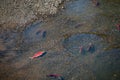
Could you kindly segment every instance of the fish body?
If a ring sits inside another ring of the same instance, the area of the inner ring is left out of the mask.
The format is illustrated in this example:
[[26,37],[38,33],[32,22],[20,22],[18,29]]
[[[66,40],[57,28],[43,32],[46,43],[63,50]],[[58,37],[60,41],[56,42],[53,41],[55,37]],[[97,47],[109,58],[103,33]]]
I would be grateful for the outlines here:
[[45,38],[47,33],[46,31],[42,31],[41,34],[42,37]]
[[79,51],[81,54],[83,50],[83,46],[80,46]]
[[92,43],[89,43],[89,45],[87,51],[90,51],[91,50],[93,46]]
[[40,35],[42,38],[45,38],[47,33],[45,30],[38,30],[36,33],[36,35]]
[[45,52],[46,51],[40,51],[36,53],[31,57],[28,58],[33,59],[43,55]]
[[87,50],[89,52],[93,53],[95,50],[95,46],[91,43],[89,43]]

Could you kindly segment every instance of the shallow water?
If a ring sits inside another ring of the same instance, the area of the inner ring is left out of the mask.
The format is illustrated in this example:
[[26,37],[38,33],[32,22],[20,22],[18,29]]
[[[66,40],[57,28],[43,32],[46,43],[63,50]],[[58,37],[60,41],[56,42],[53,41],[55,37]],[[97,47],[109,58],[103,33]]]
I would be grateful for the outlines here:
[[[103,51],[105,47],[105,43],[103,43],[103,39],[96,35],[92,34],[77,34],[73,35],[70,37],[64,40],[63,45],[65,49],[66,47],[66,50],[74,54],[87,54],[88,52],[88,54],[92,53],[96,54],[95,53],[99,54],[99,52]],[[82,52],[80,51],[80,47],[82,47]]]
[[[0,53],[0,76],[2,80],[52,80],[45,75],[57,73],[55,74],[61,74],[64,78],[66,80],[119,80],[120,78],[120,69],[119,71],[120,63],[120,51],[119,44],[120,40],[119,31],[116,30],[115,24],[119,23],[118,18],[120,18],[118,12],[120,12],[120,11],[115,9],[119,7],[118,2],[103,3],[105,2],[101,0],[100,1],[100,5],[98,6],[94,6],[94,4],[89,0],[75,0],[69,2],[65,4],[65,9],[54,17],[49,18],[45,21],[43,21],[39,20],[28,25],[24,31],[20,33],[17,33],[9,32],[5,34],[0,34],[0,44],[4,46],[1,46],[2,47]],[[36,59],[31,60],[29,57],[35,55],[33,54],[37,52],[42,50],[43,52],[43,50],[47,52],[43,57],[40,57]],[[91,43],[93,44],[95,49],[92,52],[92,53],[86,50],[88,47],[90,42]],[[85,50],[83,54],[79,52],[79,46],[83,46]],[[46,31],[46,33],[43,37],[42,31]],[[119,46],[117,50],[114,46]],[[115,11],[108,14],[111,10]],[[54,79],[54,80],[58,80],[59,79]],[[113,46],[111,47],[111,45],[115,45]],[[111,21],[114,20],[113,22]]]

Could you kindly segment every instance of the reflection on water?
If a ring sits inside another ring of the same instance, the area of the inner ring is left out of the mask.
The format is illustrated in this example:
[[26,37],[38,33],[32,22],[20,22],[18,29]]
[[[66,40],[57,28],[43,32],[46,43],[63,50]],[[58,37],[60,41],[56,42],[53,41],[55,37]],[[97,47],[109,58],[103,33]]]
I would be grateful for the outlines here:
[[[116,11],[116,7],[118,7],[117,3],[113,3],[109,5],[115,4],[114,5],[114,7],[110,6],[105,6],[110,3],[103,3],[105,2],[102,0],[100,0],[100,5],[96,7],[96,5],[95,7],[91,1],[92,0],[76,0],[66,3],[65,6],[66,8],[59,14],[54,17],[49,18],[45,21],[41,22],[42,21],[37,21],[32,23],[26,27],[26,29],[22,32],[11,32],[7,31],[2,34],[0,34],[0,78],[3,80],[53,80],[45,76],[51,74],[61,74],[64,78],[64,80],[119,80],[120,72],[119,67],[120,61],[119,57],[120,49],[118,45],[117,49],[113,49],[117,47],[114,47],[107,50],[109,51],[105,51],[105,48],[109,47],[109,45],[115,45],[115,46],[119,44],[120,40],[119,32],[117,32],[115,27],[114,24],[118,23],[118,14],[119,10]],[[31,59],[28,58],[33,55],[37,52],[43,50],[47,52],[47,54],[42,57],[31,60]],[[111,10],[115,11],[111,13],[107,13],[111,11],[109,10]],[[112,19],[116,19],[113,21],[112,23]]]

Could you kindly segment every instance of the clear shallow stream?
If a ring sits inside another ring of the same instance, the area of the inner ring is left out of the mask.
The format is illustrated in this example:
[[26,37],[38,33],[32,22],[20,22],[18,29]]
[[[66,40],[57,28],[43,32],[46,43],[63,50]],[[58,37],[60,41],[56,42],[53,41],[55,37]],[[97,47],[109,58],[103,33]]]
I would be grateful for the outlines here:
[[[100,0],[100,5],[95,7],[91,0],[74,0],[65,4],[65,9],[63,10],[53,17],[48,18],[46,21],[43,21],[39,20],[32,23],[28,25],[24,31],[20,33],[8,32],[5,33],[7,34],[0,34],[1,43],[3,44],[4,50],[0,52],[0,76],[1,80],[59,80],[57,79],[53,79],[46,77],[47,76],[45,75],[57,73],[55,74],[61,74],[64,78],[64,80],[119,80],[120,78],[120,37],[120,33],[116,28],[115,24],[118,24],[120,20],[119,21],[120,17],[119,12],[120,12],[119,7],[120,1],[115,0],[115,1],[108,0],[102,1],[104,0]],[[47,52],[47,54],[42,57],[37,58],[32,60],[29,59],[30,56],[34,55],[34,53],[43,50]],[[87,49],[89,45],[89,42],[93,44],[95,49],[91,52],[87,51]],[[84,50],[84,54],[78,51],[80,46],[83,46]],[[41,33],[45,31],[45,34]]]

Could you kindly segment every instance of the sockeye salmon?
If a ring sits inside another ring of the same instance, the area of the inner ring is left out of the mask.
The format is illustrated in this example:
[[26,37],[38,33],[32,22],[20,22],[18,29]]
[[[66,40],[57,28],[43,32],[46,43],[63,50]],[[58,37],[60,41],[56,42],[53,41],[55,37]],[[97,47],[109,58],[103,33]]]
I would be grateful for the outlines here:
[[43,55],[45,52],[46,51],[40,51],[36,53],[31,57],[28,58],[33,59]]

